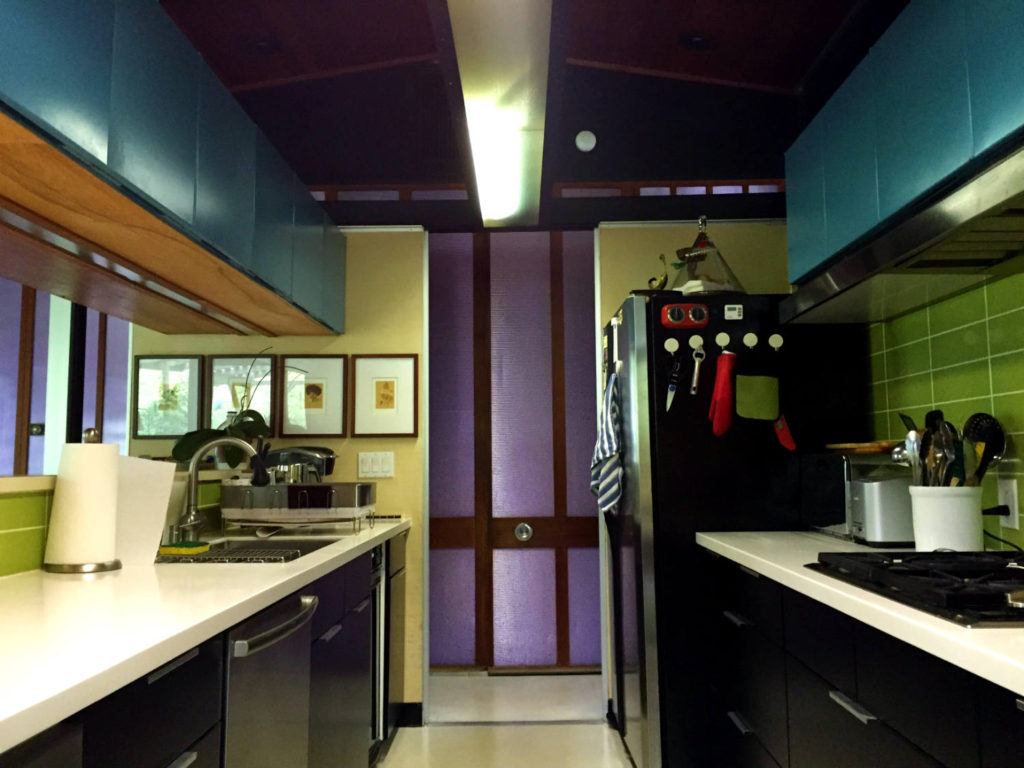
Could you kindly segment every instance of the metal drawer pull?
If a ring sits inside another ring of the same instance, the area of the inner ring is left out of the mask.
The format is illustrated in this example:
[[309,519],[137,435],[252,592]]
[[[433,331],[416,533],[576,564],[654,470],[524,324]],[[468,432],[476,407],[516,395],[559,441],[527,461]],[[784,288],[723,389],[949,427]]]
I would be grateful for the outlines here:
[[195,751],[191,751],[182,754],[181,756],[168,766],[168,768],[187,768],[197,761],[199,753]]
[[1018,699],[1015,700],[1017,710],[1022,711],[1024,711],[1024,700],[1018,698]]
[[830,690],[828,695],[831,699],[863,724],[867,725],[872,721],[877,720],[877,717],[872,714],[860,704],[837,690]]
[[743,565],[739,565],[739,569],[743,572],[750,576],[754,578],[760,579],[763,575]]
[[316,641],[326,643],[331,641],[343,628],[341,622],[333,626],[319,638]]
[[731,611],[723,610],[722,614],[730,623],[739,628],[747,626],[752,626],[752,622],[740,615]]
[[371,600],[370,596],[361,602],[355,609],[353,609],[355,613],[360,613],[364,610],[370,605]]
[[151,685],[160,679],[174,671],[198,656],[199,652],[199,648],[194,648],[169,662],[151,673],[147,677],[147,684]]
[[754,733],[754,729],[750,726],[738,712],[732,711],[728,711],[727,716],[740,733],[741,735],[745,736],[749,734]]
[[233,656],[239,658],[253,655],[271,646],[284,639],[297,630],[310,620],[317,607],[319,601],[316,596],[300,596],[301,609],[298,613],[278,626],[257,635],[249,639],[235,640],[233,646]]

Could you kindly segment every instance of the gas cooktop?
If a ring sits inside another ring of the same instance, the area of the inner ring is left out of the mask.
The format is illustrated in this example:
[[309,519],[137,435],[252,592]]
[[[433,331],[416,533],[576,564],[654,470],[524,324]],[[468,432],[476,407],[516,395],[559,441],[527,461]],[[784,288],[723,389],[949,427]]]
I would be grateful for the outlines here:
[[1024,627],[1024,553],[995,551],[989,552],[910,552],[865,553],[819,552],[818,561],[806,567],[913,607],[969,627]]

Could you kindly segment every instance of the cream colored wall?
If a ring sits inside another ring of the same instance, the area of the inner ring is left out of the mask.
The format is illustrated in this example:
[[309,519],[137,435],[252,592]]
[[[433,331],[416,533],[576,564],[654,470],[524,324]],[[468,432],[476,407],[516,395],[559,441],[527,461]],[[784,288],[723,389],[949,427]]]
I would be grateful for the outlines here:
[[[253,354],[267,346],[273,355],[410,353],[421,356],[421,380],[419,390],[420,438],[315,438],[312,442],[332,448],[339,456],[331,480],[356,481],[358,451],[393,451],[395,455],[395,478],[377,479],[377,512],[383,515],[401,514],[413,520],[407,548],[407,591],[405,597],[404,688],[401,701],[422,702],[422,552],[425,419],[427,394],[422,379],[424,289],[423,276],[424,233],[419,231],[377,231],[349,231],[347,235],[346,334],[332,337],[244,337],[229,335],[165,335],[140,327],[134,327],[133,354]],[[130,455],[169,456],[172,441],[131,440]],[[311,443],[309,438],[271,438],[274,447]]]
[[[664,254],[669,264],[676,260],[675,250],[692,246],[698,232],[696,222],[673,222],[653,224],[602,224],[597,231],[599,253],[600,317],[605,324],[633,289],[647,289],[648,279],[663,272],[663,268],[658,255]],[[786,229],[784,220],[759,220],[755,221],[711,221],[708,230],[709,235],[742,285],[748,293],[790,293],[787,271]]]

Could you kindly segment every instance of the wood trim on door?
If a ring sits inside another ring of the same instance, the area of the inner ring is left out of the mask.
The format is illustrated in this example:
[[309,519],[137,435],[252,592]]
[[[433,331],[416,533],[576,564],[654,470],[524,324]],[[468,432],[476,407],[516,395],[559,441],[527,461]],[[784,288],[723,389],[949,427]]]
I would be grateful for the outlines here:
[[24,475],[28,473],[29,444],[29,435],[31,416],[32,373],[34,353],[36,290],[27,286],[22,286],[16,406],[14,446],[13,475]]
[[476,637],[475,660],[478,666],[493,667],[493,594],[492,553],[490,531],[492,507],[491,402],[490,239],[487,233],[479,232],[473,234],[473,321],[474,458],[475,476],[474,507],[475,519],[474,541],[475,547],[475,615]]
[[[552,232],[549,238],[552,407],[552,438],[554,515],[560,528],[567,516],[565,356],[565,332],[563,237],[561,232]],[[557,661],[558,666],[568,666],[570,662],[570,645],[569,624],[570,620],[568,551],[563,534],[555,547],[555,594]]]
[[106,368],[108,317],[105,313],[99,313],[98,317],[97,340],[97,359],[95,405],[95,415],[94,428],[98,430],[101,443],[103,441]]

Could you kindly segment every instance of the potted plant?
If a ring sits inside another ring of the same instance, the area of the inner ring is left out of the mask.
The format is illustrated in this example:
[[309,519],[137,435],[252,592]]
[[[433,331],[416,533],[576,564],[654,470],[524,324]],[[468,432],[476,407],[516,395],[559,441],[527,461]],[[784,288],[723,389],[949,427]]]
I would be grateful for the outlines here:
[[[250,407],[257,389],[269,373],[264,374],[249,391],[249,380],[257,357],[271,348],[268,347],[259,351],[252,361],[247,372],[239,410],[235,412],[230,412],[228,418],[217,428],[204,428],[185,433],[175,443],[172,450],[172,457],[180,462],[190,460],[197,450],[209,441],[221,436],[231,436],[250,442],[257,441],[256,449],[261,450],[263,439],[270,435],[270,428],[262,414]],[[223,460],[232,468],[238,466],[245,457],[243,451],[236,447],[228,446],[223,448]]]

